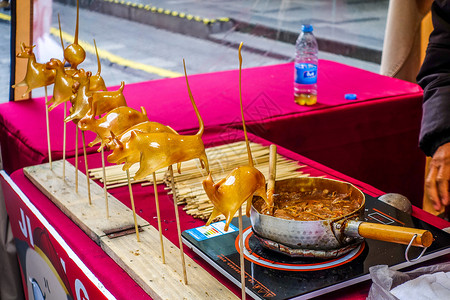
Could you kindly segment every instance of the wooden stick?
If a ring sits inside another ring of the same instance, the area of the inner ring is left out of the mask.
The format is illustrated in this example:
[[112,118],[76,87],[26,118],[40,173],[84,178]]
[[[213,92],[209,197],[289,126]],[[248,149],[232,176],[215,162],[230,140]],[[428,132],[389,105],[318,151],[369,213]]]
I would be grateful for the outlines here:
[[160,212],[158,194],[156,178],[156,175],[154,171],[153,174],[153,182],[155,198],[156,208],[157,213],[158,229],[159,232],[161,249],[162,259],[163,264],[165,264],[165,257],[163,241],[162,228],[161,223]]
[[[88,173],[88,166],[86,150],[85,139],[85,134],[83,130],[82,132],[82,136],[83,150],[85,162],[85,166],[86,174]],[[89,176],[86,175],[87,181],[87,185],[88,195],[89,205],[93,204],[92,203],[91,200],[90,185],[90,181]]]
[[171,179],[171,183],[173,192],[173,196],[175,212],[177,227],[179,243],[180,253],[183,271],[184,282],[186,285],[188,284],[187,277],[183,247],[181,236],[180,222],[179,218],[177,202],[177,194],[175,188],[174,177],[173,168],[171,164],[169,167],[169,171]]
[[49,121],[49,117],[47,101],[48,101],[47,86],[45,86],[45,102],[46,120],[47,139],[48,145],[48,149],[49,163],[49,167],[51,171],[52,169],[52,162],[51,147],[50,134]]
[[269,171],[269,177],[267,187],[267,197],[269,204],[270,202],[270,207],[268,207],[270,213],[272,214],[273,212],[273,197],[275,185],[276,175],[276,166],[277,156],[276,149],[277,151],[276,145],[272,144],[270,146]]
[[78,127],[76,124],[75,146],[75,192],[78,193],[78,170],[79,172],[78,163]]
[[[66,122],[64,122],[63,135],[63,168],[62,173],[63,179],[65,182],[65,171],[66,153],[66,132],[67,126]],[[65,102],[64,111],[64,119],[66,118],[67,112],[67,101]]]
[[106,177],[105,164],[104,153],[104,149],[102,146],[101,151],[102,164],[103,172],[103,186],[105,199],[106,213],[106,217],[108,220],[109,216],[109,211],[108,194],[106,184]]
[[239,207],[239,237],[240,257],[240,263],[241,283],[241,296],[242,300],[246,300],[245,281],[245,265],[244,252],[243,235],[242,214],[242,207]]
[[134,221],[137,240],[140,243],[139,230],[137,222],[136,214],[135,210],[134,199],[131,185],[129,169],[125,172],[127,173],[128,183],[130,198],[133,214]]

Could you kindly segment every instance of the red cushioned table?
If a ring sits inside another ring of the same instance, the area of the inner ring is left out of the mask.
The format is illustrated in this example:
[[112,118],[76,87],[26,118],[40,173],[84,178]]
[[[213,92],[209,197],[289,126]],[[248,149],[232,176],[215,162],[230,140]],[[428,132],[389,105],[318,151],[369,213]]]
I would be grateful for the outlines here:
[[[422,199],[425,157],[417,147],[421,113],[422,90],[417,85],[326,60],[320,60],[318,80],[318,104],[310,107],[296,105],[293,100],[292,63],[244,69],[242,74],[243,98],[248,129],[257,135],[357,179],[370,184],[386,192],[398,192],[408,197],[414,205],[421,207]],[[40,163],[48,160],[43,99],[35,99],[23,102],[0,104],[0,139],[4,168],[9,173],[23,167]],[[128,105],[133,108],[145,107],[150,119],[168,125],[181,132],[194,132],[199,125],[187,94],[185,79],[181,77],[126,85],[124,92]],[[188,76],[194,97],[207,128],[216,126],[241,128],[238,87],[238,70]],[[50,113],[52,159],[62,158],[62,134],[63,104]],[[67,153],[69,157],[74,155],[74,124],[68,124]],[[347,93],[355,93],[358,100],[347,100],[343,97]],[[88,131],[87,136],[88,142],[95,137]]]
[[[149,299],[151,298],[96,244],[68,218],[24,176],[23,169],[18,169],[10,177],[4,172],[0,176],[13,231],[20,252],[22,248],[39,247],[48,255],[55,268],[71,295],[80,295],[86,299]],[[342,174],[282,147],[278,147],[279,154],[305,165],[301,172],[314,176],[322,176],[351,182],[369,195],[376,197],[384,193],[380,190]],[[154,201],[148,199],[152,198],[153,188],[136,185],[133,188],[135,197],[136,211],[156,228]],[[177,239],[172,202],[164,187],[159,187],[161,211],[163,218],[163,234],[177,246]],[[216,128],[205,133],[204,140],[207,147],[243,140],[243,132]],[[320,297],[322,299],[365,299],[370,285],[370,280]],[[192,258],[238,296],[240,295],[239,289],[189,249],[185,248],[185,253]],[[438,228],[448,227],[450,224],[415,207],[412,215],[426,220]],[[204,222],[186,215],[180,206],[179,210],[182,230],[202,226]],[[128,191],[125,187],[109,190],[113,195],[130,207]],[[100,167],[99,154],[90,154],[89,163],[91,167]],[[268,146],[270,142],[250,134],[250,140]],[[82,172],[83,159],[79,158]],[[21,261],[22,268],[26,262]],[[35,238],[30,240],[31,235]]]

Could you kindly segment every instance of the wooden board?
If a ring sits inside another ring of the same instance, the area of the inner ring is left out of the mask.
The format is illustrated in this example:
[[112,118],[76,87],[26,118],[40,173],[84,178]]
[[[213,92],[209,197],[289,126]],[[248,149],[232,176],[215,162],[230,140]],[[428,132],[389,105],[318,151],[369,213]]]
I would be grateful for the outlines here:
[[106,222],[104,193],[103,188],[91,181],[91,190],[92,206],[88,203],[86,178],[84,174],[79,173],[79,192],[75,194],[75,168],[70,164],[66,162],[66,180],[62,180],[62,160],[52,162],[52,170],[49,169],[49,163],[45,164],[24,168],[25,175],[52,201],[89,236],[104,249],[107,254],[133,278],[153,299],[239,299],[236,296],[189,257],[185,255],[188,281],[187,286],[183,282],[183,274],[179,248],[164,237],[165,256],[166,264],[162,263],[160,242],[158,230],[138,216],[138,223],[144,229],[140,234],[140,242],[137,242],[135,234],[127,235],[116,238],[110,240],[103,231],[128,225],[133,223],[132,211],[114,197],[109,194],[109,201],[110,217]]
[[[111,230],[134,224],[132,210],[127,207],[114,197],[108,193],[109,215],[111,216],[106,220],[106,206],[103,188],[98,185],[94,181],[90,180],[91,199],[93,204],[89,205],[87,187],[87,181],[85,175],[79,171],[78,186],[78,193],[75,192],[75,170],[74,166],[66,162],[66,180],[62,180],[62,160],[52,162],[52,170],[49,170],[49,163],[24,168],[24,173],[36,186],[45,195],[53,202],[95,242],[100,245],[100,238],[105,235],[105,231]],[[148,222],[138,216],[138,224],[143,227],[151,225]]]

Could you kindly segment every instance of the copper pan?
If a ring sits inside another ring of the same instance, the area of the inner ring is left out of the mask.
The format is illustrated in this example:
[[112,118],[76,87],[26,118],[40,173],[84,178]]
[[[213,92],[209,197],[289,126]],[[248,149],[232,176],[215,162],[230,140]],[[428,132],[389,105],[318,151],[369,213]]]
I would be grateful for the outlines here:
[[[323,250],[328,251],[342,248],[361,241],[365,238],[373,239],[409,245],[408,250],[410,246],[429,247],[434,239],[429,231],[412,228],[371,223],[361,221],[364,215],[365,197],[361,191],[350,183],[324,178],[306,177],[282,180],[275,183],[275,193],[294,191],[307,191],[313,189],[335,191],[339,193],[351,193],[351,197],[360,203],[359,208],[348,214],[337,218],[315,221],[300,221],[283,219],[259,213],[257,209],[258,201],[255,202],[251,209],[251,220],[252,228],[256,235],[294,249]],[[405,257],[409,260],[406,252]]]

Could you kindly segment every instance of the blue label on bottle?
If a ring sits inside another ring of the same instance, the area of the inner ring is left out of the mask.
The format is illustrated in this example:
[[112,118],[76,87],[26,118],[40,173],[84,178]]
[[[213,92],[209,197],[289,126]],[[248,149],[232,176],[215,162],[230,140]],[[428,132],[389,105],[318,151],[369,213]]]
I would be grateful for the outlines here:
[[317,83],[317,65],[308,63],[295,63],[295,82],[301,84],[313,84]]

